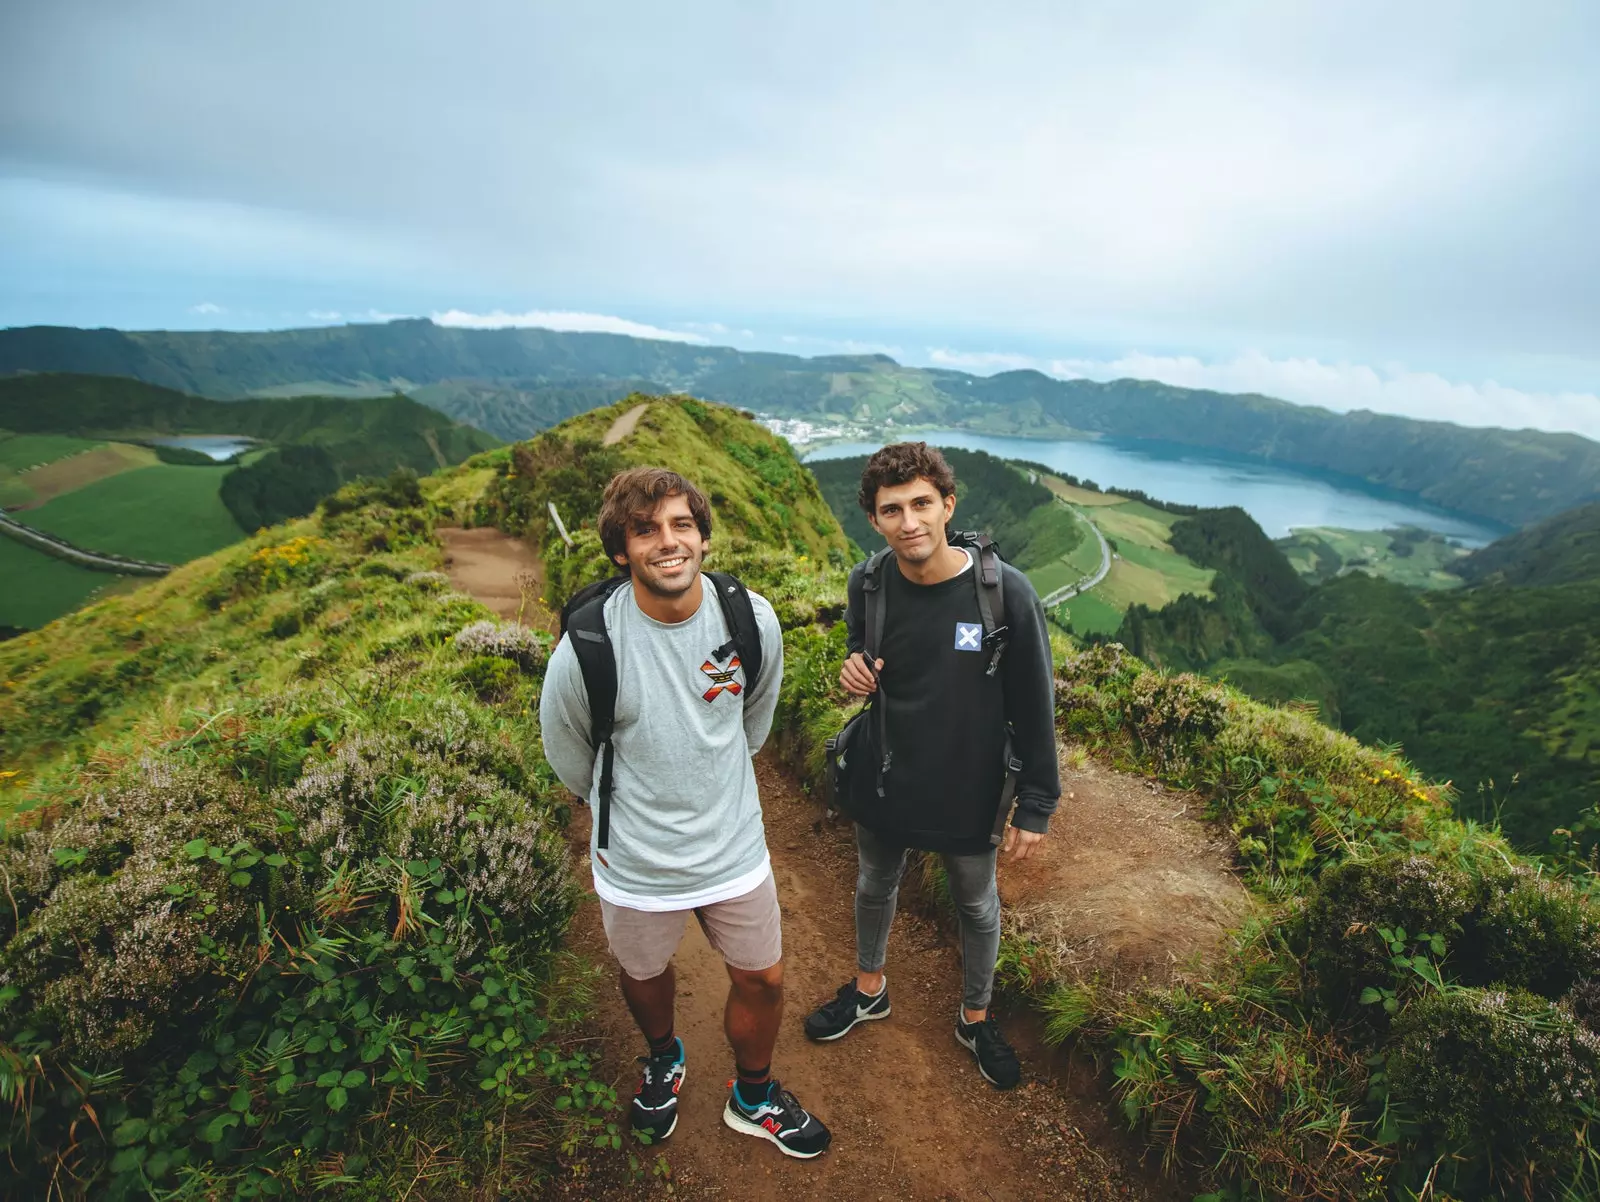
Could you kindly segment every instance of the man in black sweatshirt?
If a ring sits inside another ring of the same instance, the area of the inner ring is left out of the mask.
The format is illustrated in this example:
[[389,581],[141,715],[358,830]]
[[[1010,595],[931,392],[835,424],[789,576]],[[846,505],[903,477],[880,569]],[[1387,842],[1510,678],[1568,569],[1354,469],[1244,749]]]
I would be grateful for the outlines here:
[[[889,445],[872,456],[864,469],[858,501],[892,552],[857,566],[849,579],[847,620],[849,653],[839,675],[845,691],[883,707],[890,767],[883,777],[883,795],[856,815],[859,867],[856,897],[857,975],[804,1021],[807,1036],[818,1041],[838,1040],[860,1022],[890,1015],[885,968],[888,935],[908,848],[940,853],[959,918],[964,970],[964,994],[955,1025],[956,1038],[975,1055],[982,1076],[1003,1090],[1018,1084],[1020,1067],[989,1009],[1000,935],[994,832],[1006,789],[1009,738],[1016,806],[1001,848],[1013,861],[1028,857],[1043,837],[1060,795],[1054,724],[1053,668],[1042,606],[1025,574],[1001,562],[1003,613],[993,613],[986,636],[977,551],[948,543],[946,531],[956,504],[954,474],[938,450],[920,442]],[[872,563],[884,611],[882,640],[869,664],[864,580]]]

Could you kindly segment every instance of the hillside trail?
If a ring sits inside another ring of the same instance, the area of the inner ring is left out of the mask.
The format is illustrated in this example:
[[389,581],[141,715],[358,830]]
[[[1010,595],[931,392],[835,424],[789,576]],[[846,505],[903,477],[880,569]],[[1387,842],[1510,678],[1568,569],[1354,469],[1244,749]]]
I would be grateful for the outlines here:
[[620,442],[632,434],[640,418],[649,406],[648,401],[636,405],[617,417],[602,439],[602,446],[611,446]]
[[[853,973],[855,854],[850,827],[829,819],[769,747],[755,761],[767,837],[783,915],[786,1010],[773,1062],[775,1075],[833,1130],[833,1146],[814,1162],[789,1161],[768,1144],[727,1130],[720,1118],[734,1064],[721,1029],[728,982],[721,960],[692,921],[674,961],[678,976],[676,1027],[689,1056],[678,1129],[662,1147],[676,1197],[691,1199],[1021,1200],[1039,1197],[1187,1202],[1194,1183],[1159,1172],[1159,1156],[1144,1149],[1113,1120],[1111,1100],[1091,1060],[1047,1045],[1038,1015],[1021,1000],[999,995],[995,1009],[1024,1066],[1024,1084],[1005,1094],[988,1086],[952,1032],[961,983],[960,952],[952,922],[919,900],[909,872],[888,948],[892,1018],[863,1026],[835,1044],[812,1044],[800,1030],[804,1015]],[[1039,853],[1024,864],[1000,866],[1000,889],[1012,920],[1053,949],[1064,970],[1124,981],[1165,979],[1188,962],[1215,952],[1249,905],[1223,846],[1201,822],[1199,800],[1070,755],[1063,761],[1063,807]],[[623,1099],[635,1088],[641,1040],[616,987],[596,900],[588,892],[568,936],[568,945],[601,967],[594,1025],[604,1050],[603,1071]],[[442,531],[454,586],[503,607],[531,551],[497,531]],[[601,1156],[555,1187],[556,1197],[660,1198],[662,1183],[629,1175],[620,1156]],[[577,805],[570,834],[577,878],[588,883],[589,810]],[[639,1157],[647,1169],[657,1160],[654,1148]]]

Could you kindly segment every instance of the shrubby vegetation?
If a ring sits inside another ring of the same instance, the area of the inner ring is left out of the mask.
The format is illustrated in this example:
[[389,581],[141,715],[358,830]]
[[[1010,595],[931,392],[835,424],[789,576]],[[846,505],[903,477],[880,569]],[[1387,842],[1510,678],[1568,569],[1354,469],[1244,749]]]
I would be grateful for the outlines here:
[[[1163,667],[1220,675],[1262,700],[1313,700],[1324,717],[1364,742],[1400,744],[1421,768],[1457,782],[1459,814],[1500,823],[1518,845],[1540,851],[1573,838],[1591,848],[1600,842],[1600,827],[1588,816],[1600,779],[1594,748],[1600,736],[1600,711],[1595,702],[1600,663],[1600,577],[1524,586],[1496,583],[1452,591],[1418,591],[1355,571],[1309,589],[1243,511],[1223,510],[1173,524],[1173,546],[1218,569],[1213,598],[1182,597],[1159,611],[1132,606],[1116,638],[1139,655]],[[1555,521],[1545,533],[1512,536],[1501,559],[1495,545],[1465,560],[1505,565],[1489,574],[1530,580],[1563,579],[1585,569],[1583,523]]]
[[[571,1026],[585,987],[555,952],[575,900],[560,829],[567,812],[536,748],[536,694],[545,645],[525,631],[503,632],[475,602],[439,587],[430,512],[413,477],[345,489],[315,518],[264,536],[0,646],[0,742],[9,768],[2,798],[12,813],[0,851],[8,903],[0,912],[0,1095],[14,1109],[5,1140],[17,1191],[121,1197],[174,1189],[215,1197],[339,1190],[362,1196],[394,1197],[427,1160],[434,1190],[538,1179],[564,1142],[617,1139],[610,1087],[594,1080]],[[482,664],[500,665],[494,689],[481,688]]]

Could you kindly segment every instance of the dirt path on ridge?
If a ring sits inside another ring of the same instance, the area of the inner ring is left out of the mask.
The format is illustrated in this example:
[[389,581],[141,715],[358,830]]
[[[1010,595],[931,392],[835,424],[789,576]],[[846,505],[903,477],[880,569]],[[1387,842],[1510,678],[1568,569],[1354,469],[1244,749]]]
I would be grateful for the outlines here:
[[603,437],[603,446],[612,446],[628,437],[634,430],[640,418],[649,406],[648,402],[637,404],[618,417]]
[[[962,970],[953,928],[904,892],[888,949],[893,1015],[832,1044],[811,1044],[800,1031],[804,1014],[833,993],[852,970],[855,853],[848,827],[830,822],[769,750],[756,759],[767,837],[783,912],[786,1010],[774,1060],[775,1073],[834,1131],[833,1147],[815,1162],[788,1161],[769,1145],[725,1129],[720,1116],[733,1066],[721,1027],[728,982],[722,963],[693,921],[675,958],[679,989],[676,1028],[686,1044],[689,1065],[676,1133],[661,1149],[671,1168],[675,1197],[687,1199],[1019,1200],[1037,1198],[1185,1202],[1194,1195],[1193,1182],[1161,1177],[1156,1161],[1113,1121],[1109,1099],[1091,1061],[1044,1045],[1038,1016],[1017,1000],[999,997],[996,1010],[1024,1065],[1024,1083],[1007,1094],[990,1088],[952,1034]],[[1161,978],[1188,957],[1215,950],[1220,932],[1237,919],[1244,897],[1190,799],[1095,765],[1065,766],[1062,817],[1037,862],[1001,868],[1001,887],[1011,918],[1052,944],[1070,970]],[[604,967],[595,1026],[603,1040],[605,1077],[627,1098],[635,1086],[641,1040],[614,985],[597,903],[589,893],[568,936],[570,945]],[[529,567],[529,548],[495,531],[443,531],[452,582],[501,611],[520,596],[512,578]],[[566,1198],[656,1198],[664,1195],[659,1182],[629,1180],[620,1157],[597,1156],[586,1174],[555,1187]],[[588,882],[589,812],[579,805],[570,834],[578,880]]]

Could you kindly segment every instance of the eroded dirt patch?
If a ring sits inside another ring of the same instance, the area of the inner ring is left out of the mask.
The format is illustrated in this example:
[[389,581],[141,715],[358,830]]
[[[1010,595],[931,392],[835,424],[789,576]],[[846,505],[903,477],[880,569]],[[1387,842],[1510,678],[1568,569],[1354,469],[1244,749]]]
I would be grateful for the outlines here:
[[1231,846],[1203,821],[1201,799],[1089,761],[1077,768],[1062,767],[1063,797],[1049,836],[1030,859],[1001,873],[1000,883],[1009,921],[1033,937],[1055,957],[1065,976],[1099,976],[1114,985],[1164,981],[1219,952],[1228,930],[1240,925],[1252,903],[1233,870]]
[[524,625],[553,632],[558,628],[558,618],[540,600],[545,582],[542,561],[524,541],[491,527],[468,529],[441,526],[436,532],[446,552],[445,569],[454,588],[477,599],[504,619],[515,619],[520,611]]

